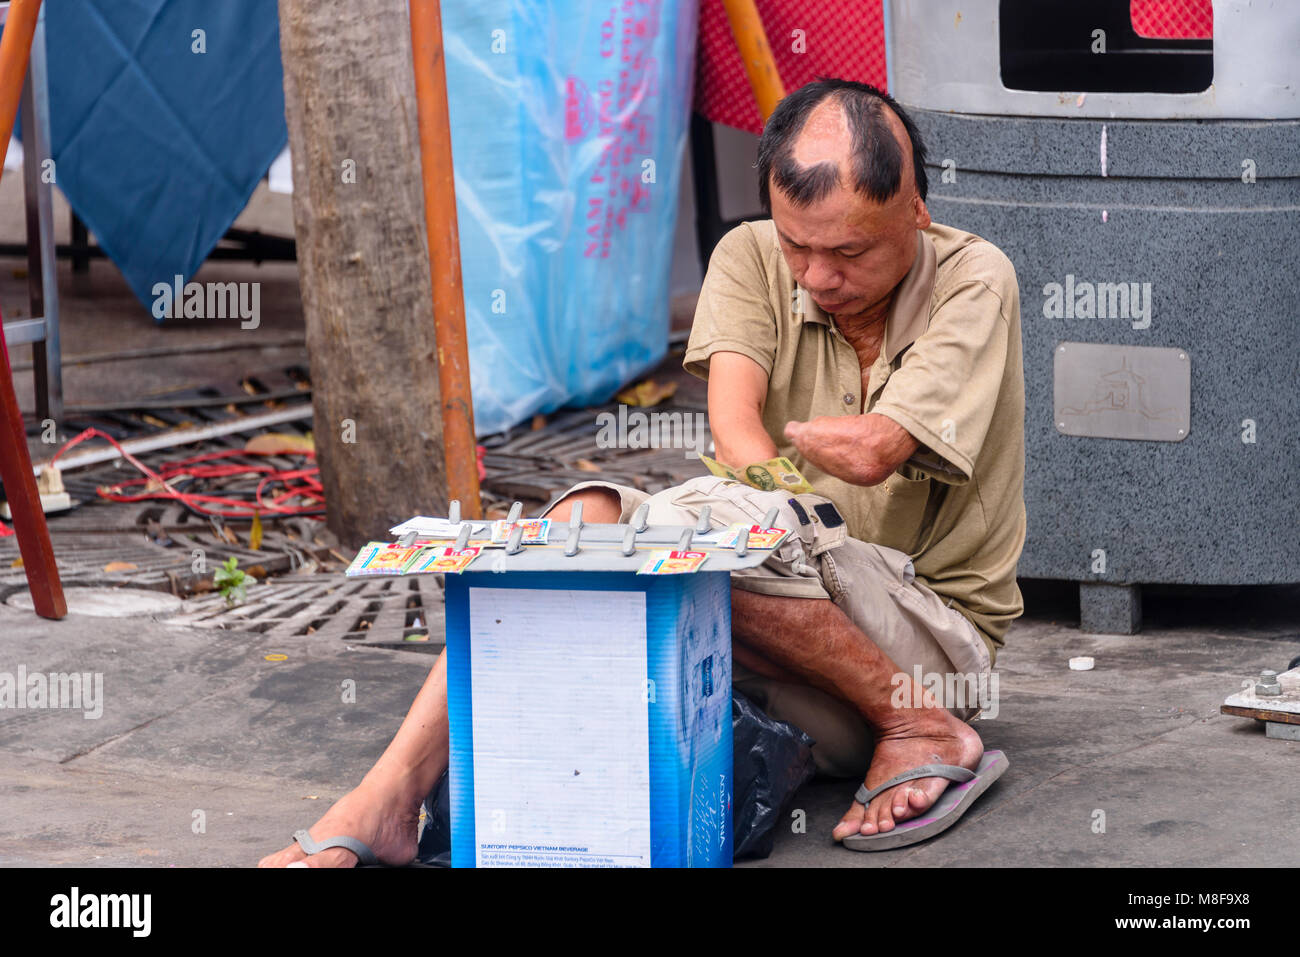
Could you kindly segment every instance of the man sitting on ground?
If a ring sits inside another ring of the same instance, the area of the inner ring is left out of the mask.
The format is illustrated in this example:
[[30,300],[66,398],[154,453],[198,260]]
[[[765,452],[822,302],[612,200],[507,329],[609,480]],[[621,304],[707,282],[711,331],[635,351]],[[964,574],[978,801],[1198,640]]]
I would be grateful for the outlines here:
[[[1025,537],[1023,407],[1018,291],[1012,263],[980,237],[930,222],[923,145],[915,126],[892,98],[864,84],[823,79],[783,99],[766,126],[759,148],[760,192],[773,219],[742,224],[721,239],[707,271],[685,360],[686,370],[708,379],[708,406],[717,459],[738,469],[785,454],[802,470],[817,494],[764,491],[712,475],[654,495],[600,481],[576,485],[548,514],[561,522],[581,500],[586,523],[625,521],[646,501],[652,523],[692,522],[706,504],[715,522],[759,521],[772,506],[792,536],[762,566],[732,575],[734,684],[770,714],[808,732],[820,771],[865,780],[860,795],[918,767],[940,764],[976,770],[985,751],[969,720],[979,711],[975,701],[939,701],[915,674],[977,678],[988,674],[1008,626],[1024,609],[1014,574]],[[392,743],[356,789],[337,802],[309,831],[314,841],[341,835],[361,840],[386,864],[403,864],[415,857],[418,808],[449,763],[445,656],[439,658]],[[883,834],[931,809],[950,783],[944,777],[920,777],[853,803],[833,831],[836,840]],[[295,844],[263,860],[261,865],[347,866],[358,860],[352,851],[336,846],[309,857]]]

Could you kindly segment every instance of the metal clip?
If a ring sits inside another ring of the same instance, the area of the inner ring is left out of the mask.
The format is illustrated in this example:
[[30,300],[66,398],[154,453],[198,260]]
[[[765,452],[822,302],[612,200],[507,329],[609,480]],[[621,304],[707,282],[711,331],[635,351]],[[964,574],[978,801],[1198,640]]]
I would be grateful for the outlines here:
[[522,540],[524,529],[522,525],[516,525],[512,530],[509,536],[506,547],[506,554],[511,555],[518,553],[523,550]]
[[648,526],[648,519],[649,507],[648,503],[643,503],[634,514],[632,524],[637,533],[645,532]]
[[774,527],[779,511],[777,507],[771,507],[765,515],[763,521],[763,529],[765,530]]
[[509,523],[515,523],[520,519],[523,507],[521,502],[515,500],[510,509],[506,521]]
[[579,542],[583,526],[582,518],[583,504],[580,500],[573,505],[569,521],[569,529],[565,547],[565,555],[571,558],[579,552]]
[[457,548],[464,548],[468,546],[472,525],[468,521],[462,524],[455,543]]
[[628,525],[625,530],[622,545],[622,554],[629,557],[635,553],[635,541],[637,530],[634,526]]
[[694,533],[694,529],[688,527],[684,529],[676,547],[677,551],[686,551],[690,549]]
[[748,530],[742,527],[739,531],[735,545],[735,555],[742,558],[746,556],[748,549]]
[[711,531],[711,524],[710,520],[711,510],[711,506],[707,504],[703,505],[696,525],[694,531],[700,534],[705,534]]
[[413,530],[406,533],[400,537],[397,544],[403,548],[407,548],[414,545],[417,537],[417,532]]
[[461,503],[457,498],[450,501],[448,509],[448,520],[449,524],[459,524],[461,521]]

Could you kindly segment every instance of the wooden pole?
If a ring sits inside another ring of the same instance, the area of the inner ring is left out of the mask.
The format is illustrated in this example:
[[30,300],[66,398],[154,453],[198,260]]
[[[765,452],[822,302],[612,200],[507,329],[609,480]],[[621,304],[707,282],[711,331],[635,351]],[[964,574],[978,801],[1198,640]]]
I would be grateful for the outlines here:
[[462,514],[468,518],[481,518],[479,484],[459,244],[450,125],[439,0],[410,0],[410,18],[426,225],[442,408],[442,423],[448,494],[461,502]]
[[764,124],[778,103],[786,94],[754,0],[723,0],[730,26]]
[[[6,341],[0,331],[0,476],[13,517],[13,523],[36,613],[45,618],[60,619],[67,615],[67,610],[51,542],[32,468],[22,416],[14,388]],[[39,13],[40,0],[14,0],[10,7],[0,43],[0,142],[7,143],[14,124],[28,66],[32,41]],[[34,154],[26,162],[36,162]]]

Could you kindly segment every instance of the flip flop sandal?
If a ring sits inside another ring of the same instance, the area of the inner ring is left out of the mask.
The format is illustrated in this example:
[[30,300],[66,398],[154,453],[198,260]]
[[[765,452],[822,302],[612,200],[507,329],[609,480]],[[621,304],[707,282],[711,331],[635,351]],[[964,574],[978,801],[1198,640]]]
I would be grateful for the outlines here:
[[954,782],[941,794],[932,807],[920,816],[896,824],[892,830],[871,835],[858,834],[846,836],[842,842],[845,847],[857,851],[877,851],[907,846],[933,837],[954,824],[969,807],[1009,766],[1007,758],[1001,750],[986,751],[975,771],[951,765],[925,765],[899,775],[869,792],[863,784],[854,799],[865,806],[877,795],[901,783],[922,778],[941,777]]
[[314,855],[332,847],[339,847],[353,852],[359,859],[359,866],[375,866],[379,864],[378,858],[368,846],[358,839],[344,836],[330,838],[318,842],[311,838],[307,829],[296,831],[292,838],[299,843],[303,851],[308,855]]

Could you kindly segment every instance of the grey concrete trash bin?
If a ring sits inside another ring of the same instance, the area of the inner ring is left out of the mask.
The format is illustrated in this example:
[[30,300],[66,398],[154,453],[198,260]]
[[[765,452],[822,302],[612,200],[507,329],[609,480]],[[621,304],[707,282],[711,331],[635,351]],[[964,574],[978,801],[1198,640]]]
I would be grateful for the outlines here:
[[916,118],[930,152],[930,207],[934,220],[979,234],[1003,248],[1016,267],[1020,288],[1025,373],[1028,529],[1020,576],[1080,582],[1081,628],[1089,632],[1134,633],[1140,629],[1140,586],[1145,583],[1196,585],[1300,583],[1300,67],[1300,3],[1295,0],[1216,0],[1212,41],[1145,41],[1131,30],[1128,0],[888,0],[887,35],[892,91]]

